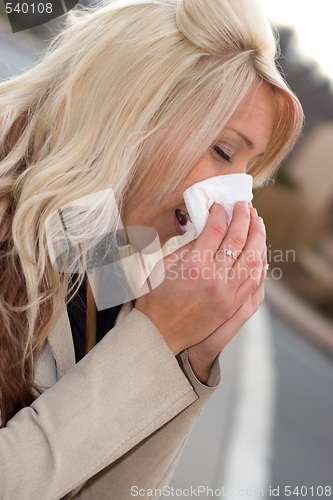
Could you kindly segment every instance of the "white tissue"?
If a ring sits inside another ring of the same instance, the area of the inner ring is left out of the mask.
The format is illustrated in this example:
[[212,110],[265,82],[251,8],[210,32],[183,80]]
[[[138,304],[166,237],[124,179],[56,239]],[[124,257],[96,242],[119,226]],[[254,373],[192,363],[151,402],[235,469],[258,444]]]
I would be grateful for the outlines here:
[[209,209],[214,202],[223,206],[228,216],[228,227],[232,217],[234,206],[238,201],[243,201],[250,202],[253,198],[252,190],[253,180],[252,176],[247,174],[240,173],[236,174],[223,175],[210,178],[190,186],[183,194],[186,206],[192,223],[193,223],[196,234],[196,238],[200,234],[206,223],[209,215]]

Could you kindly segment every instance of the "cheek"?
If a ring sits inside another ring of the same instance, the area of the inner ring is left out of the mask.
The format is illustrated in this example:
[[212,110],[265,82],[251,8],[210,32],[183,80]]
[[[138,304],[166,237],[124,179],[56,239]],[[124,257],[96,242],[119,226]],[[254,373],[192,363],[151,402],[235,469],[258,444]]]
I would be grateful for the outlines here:
[[150,215],[152,214],[152,210],[144,203],[141,203],[132,209],[123,219],[123,224],[127,226],[132,226],[149,225],[150,219]]
[[182,193],[189,187],[196,183],[200,182],[214,176],[220,175],[222,173],[214,161],[210,152],[207,152],[194,166],[191,170],[187,175],[182,185],[183,189]]

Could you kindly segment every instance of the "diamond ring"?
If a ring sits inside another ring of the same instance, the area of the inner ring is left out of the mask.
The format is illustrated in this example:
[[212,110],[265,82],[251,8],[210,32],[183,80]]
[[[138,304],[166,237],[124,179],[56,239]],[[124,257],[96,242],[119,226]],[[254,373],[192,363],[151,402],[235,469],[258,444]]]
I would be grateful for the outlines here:
[[231,257],[235,260],[237,260],[237,258],[234,252],[233,253],[230,249],[226,249],[222,248],[220,249],[227,255]]

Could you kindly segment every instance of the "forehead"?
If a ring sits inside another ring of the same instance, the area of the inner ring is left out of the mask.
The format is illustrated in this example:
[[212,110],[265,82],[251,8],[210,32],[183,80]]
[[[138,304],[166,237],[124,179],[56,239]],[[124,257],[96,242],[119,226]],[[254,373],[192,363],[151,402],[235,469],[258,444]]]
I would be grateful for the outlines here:
[[266,114],[271,114],[275,115],[277,111],[276,104],[276,97],[275,92],[272,86],[266,82],[262,82],[258,85],[254,85],[248,92],[245,97],[236,110],[233,117],[237,117],[239,115],[251,115],[251,113],[262,112]]
[[259,86],[252,88],[229,120],[224,130],[224,133],[232,132],[233,133],[238,132],[239,135],[242,136],[249,146],[265,150],[271,138],[278,115],[276,96],[274,91],[270,85],[264,82]]

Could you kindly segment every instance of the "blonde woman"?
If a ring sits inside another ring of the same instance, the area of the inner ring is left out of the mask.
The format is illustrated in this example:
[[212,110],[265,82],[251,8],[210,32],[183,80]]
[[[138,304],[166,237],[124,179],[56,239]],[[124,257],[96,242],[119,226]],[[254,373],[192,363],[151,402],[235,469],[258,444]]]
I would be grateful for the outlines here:
[[[89,196],[92,201],[82,214],[69,219],[77,234],[84,236],[90,250],[101,234],[111,234],[120,215],[102,208],[108,203],[106,194],[112,189],[124,226],[149,226],[157,231],[161,244],[186,231],[182,193],[189,185],[217,175],[250,172],[258,186],[266,181],[295,142],[303,123],[301,106],[275,67],[276,41],[269,24],[255,0],[123,0],[70,13],[68,27],[53,41],[44,58],[33,70],[0,85],[0,134],[1,152],[0,197],[0,401],[2,427],[0,431],[0,498],[48,499],[71,498],[125,499],[131,497],[131,485],[143,490],[161,488],[169,481],[189,431],[220,378],[218,355],[262,302],[266,262],[265,230],[261,218],[245,204],[237,204],[228,231],[223,207],[213,204],[208,222],[200,236],[164,259],[165,280],[156,288],[124,307],[98,345],[76,363],[78,350],[74,334],[78,310],[83,324],[88,324],[86,307],[71,309],[82,288],[89,308],[89,288],[84,288],[84,271],[76,274],[75,280],[68,271],[61,272],[52,261],[47,236],[47,220],[70,203]],[[235,258],[215,259],[220,248],[232,248]],[[194,253],[205,256],[209,249],[212,260],[190,258]],[[223,271],[210,278],[203,269]],[[187,273],[194,269],[198,279],[186,279]],[[170,262],[178,276],[170,280]],[[221,279],[233,269],[233,279]]]

